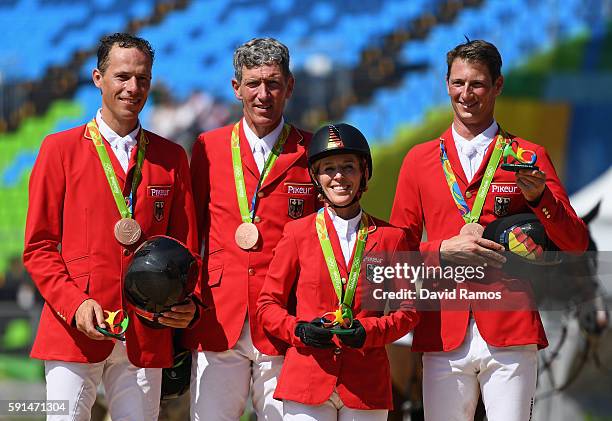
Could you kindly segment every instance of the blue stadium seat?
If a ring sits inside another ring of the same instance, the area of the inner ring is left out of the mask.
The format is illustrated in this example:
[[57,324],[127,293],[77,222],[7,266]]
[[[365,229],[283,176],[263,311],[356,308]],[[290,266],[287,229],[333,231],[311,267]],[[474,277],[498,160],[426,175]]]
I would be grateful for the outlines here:
[[[139,34],[151,41],[154,47],[164,55],[164,65],[159,60],[155,69],[155,77],[163,81],[179,99],[184,99],[193,88],[204,88],[213,95],[233,102],[233,94],[228,86],[232,74],[231,57],[236,46],[252,37],[269,36],[276,37],[288,45],[292,53],[292,69],[301,69],[313,54],[326,54],[336,65],[353,66],[359,61],[361,52],[373,39],[388,32],[399,23],[413,18],[442,0],[400,0],[392,2],[367,1],[355,3],[338,0],[331,1],[317,0],[306,2],[295,0],[275,0],[271,2],[222,0],[214,2],[192,2],[185,11],[174,12],[157,26],[143,29]],[[174,44],[173,48],[165,47]]]
[[[229,82],[233,75],[232,52],[241,43],[256,36],[274,36],[287,44],[292,52],[292,70],[300,70],[314,55],[326,55],[336,67],[351,68],[359,62],[363,50],[382,41],[381,37],[398,27],[407,28],[414,19],[426,13],[434,13],[445,0],[409,0],[348,2],[340,0],[271,0],[219,0],[212,2],[190,1],[185,9],[172,12],[159,24],[143,28],[139,34],[151,42],[158,54],[153,81],[164,83],[178,100],[183,100],[195,89],[201,89],[228,102],[235,102]],[[437,24],[424,40],[407,42],[400,58],[407,64],[426,64],[427,72],[408,74],[398,88],[380,91],[369,104],[357,106],[347,112],[347,119],[367,119],[368,113],[379,115],[383,109],[389,119],[382,127],[372,128],[381,139],[388,138],[402,123],[419,120],[429,108],[447,102],[443,81],[446,71],[444,52],[467,37],[485,38],[495,43],[503,54],[505,71],[521,64],[523,57],[546,49],[555,41],[587,29],[587,15],[580,0],[567,0],[554,14],[550,12],[552,1],[511,0],[507,1],[484,1],[480,7],[463,9],[451,24]],[[156,2],[152,0],[136,0],[126,3],[120,0],[70,1],[21,0],[0,8],[0,24],[5,30],[5,46],[0,53],[0,71],[5,79],[36,79],[43,76],[48,66],[69,62],[75,50],[94,47],[102,34],[124,29],[131,19],[147,16],[153,12]],[[91,87],[85,87],[76,97],[93,102],[84,106],[89,112],[99,104],[99,96],[91,94]],[[88,79],[96,61],[93,57],[82,67],[81,76]]]
[[48,1],[22,0],[13,2],[11,6],[0,7],[0,26],[4,31],[5,38],[0,56],[0,70],[6,80],[34,80],[42,77],[49,66],[66,64],[71,58],[73,53],[80,49],[88,49],[96,45],[100,37],[105,34],[123,30],[131,19],[148,16],[153,10],[155,2],[148,0],[133,0],[127,3],[119,0],[71,1]]
[[[554,26],[559,18],[550,12],[550,2],[535,2],[528,0],[515,0],[506,2],[488,1],[478,8],[469,8],[462,10],[456,20],[449,25],[437,24],[424,40],[408,42],[402,52],[401,57],[406,64],[425,64],[429,66],[425,73],[409,73],[397,89],[376,95],[368,106],[358,105],[355,114],[351,108],[347,113],[347,119],[352,120],[361,127],[365,121],[379,115],[381,109],[388,109],[390,103],[403,104],[385,115],[387,122],[383,128],[373,132],[363,131],[366,136],[375,140],[390,139],[398,125],[420,121],[429,108],[448,103],[445,86],[443,82],[446,74],[445,52],[465,40],[464,36],[474,39],[486,39],[494,43],[502,54],[505,72],[521,64],[522,60],[539,51],[544,51],[560,39],[572,36],[588,28],[581,0],[568,0],[564,2],[563,13],[566,24]],[[403,110],[403,115],[394,113],[396,109]],[[415,101],[402,102],[405,97]]]

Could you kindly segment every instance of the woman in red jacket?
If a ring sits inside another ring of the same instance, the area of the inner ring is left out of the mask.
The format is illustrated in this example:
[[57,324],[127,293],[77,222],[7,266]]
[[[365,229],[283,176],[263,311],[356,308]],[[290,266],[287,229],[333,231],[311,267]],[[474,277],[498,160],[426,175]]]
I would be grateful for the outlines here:
[[367,281],[361,263],[383,255],[391,261],[398,259],[398,253],[410,250],[403,231],[368,215],[361,209],[360,198],[372,173],[372,164],[369,146],[363,134],[356,128],[346,124],[323,126],[316,132],[308,148],[309,169],[314,185],[327,205],[317,213],[286,224],[282,238],[278,244],[259,298],[257,316],[267,334],[287,342],[289,346],[274,397],[284,401],[284,420],[386,420],[388,410],[392,408],[390,372],[385,345],[403,336],[415,326],[418,317],[407,301],[400,302],[398,310],[384,315],[384,301],[371,306],[373,291],[379,286]]

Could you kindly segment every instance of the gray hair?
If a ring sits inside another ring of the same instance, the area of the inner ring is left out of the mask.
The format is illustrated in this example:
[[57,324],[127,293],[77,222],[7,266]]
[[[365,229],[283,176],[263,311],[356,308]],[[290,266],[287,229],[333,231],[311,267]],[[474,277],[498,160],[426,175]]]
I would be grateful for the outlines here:
[[242,71],[243,67],[249,69],[266,65],[277,64],[285,77],[291,76],[291,72],[289,68],[290,57],[288,48],[284,44],[273,38],[254,38],[237,48],[233,57],[233,63],[235,74],[235,79],[240,83],[242,79]]

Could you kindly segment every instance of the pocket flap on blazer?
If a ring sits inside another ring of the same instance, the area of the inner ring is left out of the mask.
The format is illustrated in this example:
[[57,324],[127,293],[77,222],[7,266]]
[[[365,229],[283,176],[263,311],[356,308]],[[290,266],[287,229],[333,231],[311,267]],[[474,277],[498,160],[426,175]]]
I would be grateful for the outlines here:
[[82,256],[65,261],[66,266],[69,274],[72,278],[75,278],[84,275],[89,274],[90,270],[89,263],[89,258],[86,254],[86,256]]
[[207,272],[208,270],[208,286],[214,286],[220,283],[224,265],[223,258],[223,249],[219,249],[214,251],[209,254],[208,259]]

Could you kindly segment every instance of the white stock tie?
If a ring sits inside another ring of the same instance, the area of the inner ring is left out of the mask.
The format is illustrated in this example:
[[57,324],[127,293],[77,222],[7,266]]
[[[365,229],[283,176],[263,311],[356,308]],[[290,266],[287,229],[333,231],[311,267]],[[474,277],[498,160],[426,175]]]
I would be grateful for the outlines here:
[[121,165],[125,172],[127,172],[129,161],[129,145],[126,138],[122,138],[117,141],[117,147],[116,149],[117,153],[117,157]]
[[465,154],[470,160],[471,161],[477,154],[477,150],[475,146],[471,143],[465,143],[462,149]]
[[474,144],[470,142],[471,143],[464,143],[462,148],[463,154],[468,157],[469,163],[469,171],[465,173],[469,181],[471,181],[477,169],[475,165],[474,159],[478,155],[478,151]]
[[254,147],[254,151],[253,155],[259,171],[261,173],[264,167],[265,161],[265,152],[262,140],[258,140],[255,145]]

